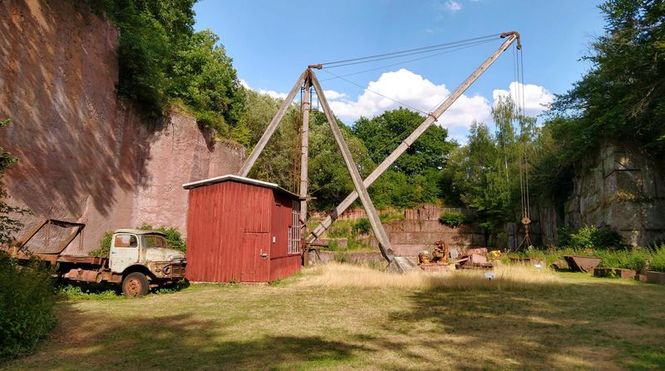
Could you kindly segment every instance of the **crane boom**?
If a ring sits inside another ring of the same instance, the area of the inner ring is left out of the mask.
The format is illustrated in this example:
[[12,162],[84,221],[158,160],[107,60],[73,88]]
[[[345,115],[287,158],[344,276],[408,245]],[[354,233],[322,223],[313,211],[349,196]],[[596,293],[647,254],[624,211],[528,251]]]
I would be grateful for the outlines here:
[[[517,42],[517,47],[521,49],[520,35],[516,32],[501,33],[500,37],[506,39],[496,51],[489,57],[460,84],[456,90],[448,97],[405,139],[400,144],[367,178],[363,180],[364,187],[367,188],[382,174],[436,121],[500,56],[504,52],[515,42]],[[335,219],[351,206],[358,197],[358,193],[354,190],[337,206],[335,210],[324,219],[311,233],[307,240],[308,243],[312,243],[317,239],[331,226]]]

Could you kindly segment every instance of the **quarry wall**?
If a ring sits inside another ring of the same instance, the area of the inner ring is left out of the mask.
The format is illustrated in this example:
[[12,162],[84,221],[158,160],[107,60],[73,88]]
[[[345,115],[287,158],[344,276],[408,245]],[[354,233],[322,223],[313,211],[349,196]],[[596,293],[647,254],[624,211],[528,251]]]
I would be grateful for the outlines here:
[[639,147],[606,142],[595,156],[588,159],[575,176],[573,193],[565,205],[565,224],[574,228],[586,225],[611,226],[621,234],[625,243],[635,246],[644,246],[661,241],[665,241],[665,167],[661,164],[656,163]]
[[146,120],[134,104],[118,98],[115,89],[118,78],[117,51],[119,33],[109,21],[90,13],[85,5],[72,1],[42,0],[4,0],[0,5],[0,49],[0,118],[9,118],[13,123],[0,131],[0,145],[19,159],[18,163],[8,170],[4,179],[9,196],[9,203],[29,209],[32,213],[19,218],[28,226],[43,218],[55,218],[86,223],[81,245],[75,240],[64,252],[79,255],[96,248],[104,232],[118,228],[131,228],[144,224],[173,226],[185,233],[187,193],[180,185],[187,182],[237,171],[244,157],[244,149],[237,145],[214,141],[209,133],[200,130],[194,119],[185,114],[173,112],[163,119]]

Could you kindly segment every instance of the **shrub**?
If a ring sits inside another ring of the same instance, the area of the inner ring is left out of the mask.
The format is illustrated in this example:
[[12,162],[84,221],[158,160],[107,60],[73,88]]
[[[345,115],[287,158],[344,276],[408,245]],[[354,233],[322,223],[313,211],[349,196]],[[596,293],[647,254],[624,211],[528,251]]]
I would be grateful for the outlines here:
[[34,261],[26,266],[18,266],[17,260],[10,258],[6,253],[0,252],[0,361],[13,358],[32,349],[38,341],[46,336],[55,324],[53,309],[55,302],[55,293],[49,271],[45,269],[40,262]]
[[178,250],[184,252],[186,251],[186,244],[182,237],[181,233],[177,229],[173,227],[160,226],[160,227],[155,229],[151,225],[145,224],[138,228],[144,230],[152,230],[161,232],[165,234],[165,237],[170,248]]
[[568,246],[574,248],[619,248],[623,246],[621,236],[614,230],[610,227],[606,226],[602,227],[590,226],[587,225],[580,228],[574,233],[570,234]]
[[351,221],[343,220],[338,220],[330,226],[326,233],[327,237],[332,238],[347,238],[351,237],[353,225]]
[[[165,238],[170,248],[185,252],[186,250],[186,245],[180,232],[175,228],[162,226],[155,229],[151,225],[145,224],[137,228],[143,230],[152,230],[161,232],[165,234]],[[109,256],[113,233],[112,231],[107,231],[100,241],[99,248],[88,253],[91,256],[95,256],[108,258]]]
[[649,260],[651,270],[661,272],[665,272],[665,243],[658,248],[653,251],[650,255]]
[[99,248],[95,250],[89,252],[89,255],[98,257],[107,258],[109,257],[110,249],[112,240],[113,232],[107,231],[103,236],[100,241]]
[[450,211],[445,211],[439,218],[439,222],[450,227],[454,228],[459,226],[465,222],[465,217],[462,213],[458,212]]
[[639,271],[646,267],[647,261],[650,261],[650,253],[645,250],[639,250],[618,250],[614,251],[608,250],[599,250],[595,251],[595,255],[602,259],[601,266],[608,268],[620,268],[631,269]]
[[369,233],[371,229],[371,225],[368,218],[362,218],[355,221],[352,228],[352,232],[354,235],[361,234],[367,234]]

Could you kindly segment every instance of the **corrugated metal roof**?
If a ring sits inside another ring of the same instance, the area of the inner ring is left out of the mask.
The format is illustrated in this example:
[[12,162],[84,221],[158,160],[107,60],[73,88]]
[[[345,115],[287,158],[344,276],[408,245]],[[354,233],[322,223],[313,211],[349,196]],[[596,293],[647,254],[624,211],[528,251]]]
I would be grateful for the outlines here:
[[230,181],[254,185],[261,187],[273,189],[283,192],[292,196],[296,198],[300,199],[300,196],[281,187],[277,184],[250,178],[244,177],[238,175],[232,174],[228,174],[226,175],[220,176],[201,180],[188,183],[182,185],[184,189],[190,190],[191,189],[207,185],[210,185]]

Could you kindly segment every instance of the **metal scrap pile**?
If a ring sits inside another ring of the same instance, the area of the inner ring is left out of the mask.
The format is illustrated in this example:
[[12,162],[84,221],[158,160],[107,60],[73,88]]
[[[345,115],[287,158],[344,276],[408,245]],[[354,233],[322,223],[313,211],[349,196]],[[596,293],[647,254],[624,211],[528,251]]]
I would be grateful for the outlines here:
[[428,251],[423,251],[418,255],[419,265],[423,270],[436,272],[445,271],[450,271],[458,269],[489,269],[493,268],[493,263],[489,260],[498,260],[497,252],[492,252],[488,261],[488,252],[487,248],[470,248],[462,249],[454,248],[450,249],[444,241],[436,241],[431,253]]

